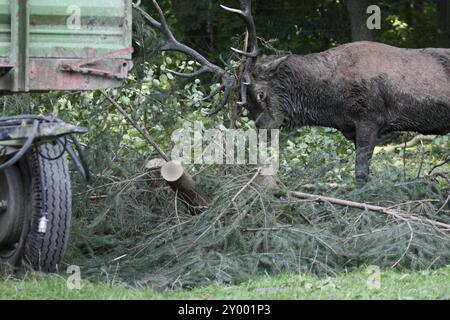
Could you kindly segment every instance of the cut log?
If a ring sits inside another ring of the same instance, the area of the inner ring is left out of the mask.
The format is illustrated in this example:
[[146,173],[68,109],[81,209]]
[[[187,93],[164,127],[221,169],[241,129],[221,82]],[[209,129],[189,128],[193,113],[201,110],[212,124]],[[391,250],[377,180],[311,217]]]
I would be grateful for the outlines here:
[[254,183],[259,186],[268,190],[274,190],[272,191],[278,190],[280,189],[281,181],[275,171],[272,165],[268,165],[259,169],[259,173],[257,177],[254,179]]
[[146,172],[145,178],[147,182],[150,189],[155,189],[160,188],[166,184],[164,180],[161,175],[161,168],[168,162],[163,159],[159,158],[155,158],[157,159],[152,159],[147,162],[145,166]]
[[209,205],[209,201],[206,196],[202,195],[197,189],[195,183],[189,173],[182,166],[181,162],[177,161],[171,161],[164,164],[161,169],[161,176],[175,192],[177,192],[179,198],[188,206],[191,213],[195,215],[203,212]]
[[153,159],[149,160],[145,166],[145,168],[149,171],[160,171],[161,169],[167,162],[166,160],[159,158],[155,158],[157,159]]

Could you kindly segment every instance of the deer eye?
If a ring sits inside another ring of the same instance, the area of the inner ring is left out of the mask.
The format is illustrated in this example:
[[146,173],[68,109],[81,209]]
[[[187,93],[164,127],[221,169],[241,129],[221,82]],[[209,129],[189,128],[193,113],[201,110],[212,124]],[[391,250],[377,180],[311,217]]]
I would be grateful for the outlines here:
[[257,93],[257,99],[259,103],[264,102],[266,100],[266,96],[265,92],[261,91]]

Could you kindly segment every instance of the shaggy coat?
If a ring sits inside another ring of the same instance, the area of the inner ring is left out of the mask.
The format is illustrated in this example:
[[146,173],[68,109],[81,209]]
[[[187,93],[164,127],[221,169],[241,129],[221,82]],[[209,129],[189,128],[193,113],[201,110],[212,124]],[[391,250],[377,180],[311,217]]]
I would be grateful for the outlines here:
[[395,131],[414,131],[424,134],[445,134],[450,132],[450,49],[402,49],[378,43],[366,42],[356,42],[337,47],[321,53],[305,55],[291,55],[272,57],[258,61],[252,75],[252,84],[248,93],[248,109],[259,128],[284,128],[291,129],[303,126],[322,126],[335,128],[343,133],[346,138],[354,142],[357,150],[356,169],[356,179],[365,181],[369,178],[369,164],[378,136]]

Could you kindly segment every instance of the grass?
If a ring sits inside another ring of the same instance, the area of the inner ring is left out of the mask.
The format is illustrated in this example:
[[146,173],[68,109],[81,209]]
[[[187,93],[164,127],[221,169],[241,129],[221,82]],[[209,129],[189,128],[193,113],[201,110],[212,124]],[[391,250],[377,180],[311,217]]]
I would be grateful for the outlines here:
[[274,277],[266,277],[246,282],[236,286],[228,286],[215,283],[208,287],[196,289],[191,291],[173,291],[157,292],[147,287],[132,287],[114,283],[94,283],[85,281],[81,281],[81,290],[68,290],[66,277],[58,275],[47,275],[35,273],[30,273],[20,278],[9,276],[0,277],[0,299],[111,299],[131,299],[135,300],[150,299],[292,299],[450,299],[450,265],[445,268],[429,271],[400,273],[392,270],[380,272],[380,287],[369,289],[367,284],[369,279],[377,279],[376,277],[372,278],[366,269],[357,270],[337,277],[321,279],[311,275],[299,275],[287,274]]

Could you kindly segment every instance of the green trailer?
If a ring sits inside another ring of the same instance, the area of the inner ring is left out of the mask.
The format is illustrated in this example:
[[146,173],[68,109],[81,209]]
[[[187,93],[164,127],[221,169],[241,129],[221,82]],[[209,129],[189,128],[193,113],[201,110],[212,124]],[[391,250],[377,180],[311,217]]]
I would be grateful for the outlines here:
[[[0,91],[2,95],[24,92],[46,92],[52,90],[76,91],[102,89],[121,86],[132,67],[132,0],[0,0]],[[54,271],[58,269],[67,246],[71,216],[71,190],[67,154],[72,158],[82,174],[87,176],[88,172],[75,134],[85,133],[86,129],[67,124],[52,116],[19,115],[0,118],[0,265],[6,264],[17,265],[24,262],[42,271]]]

